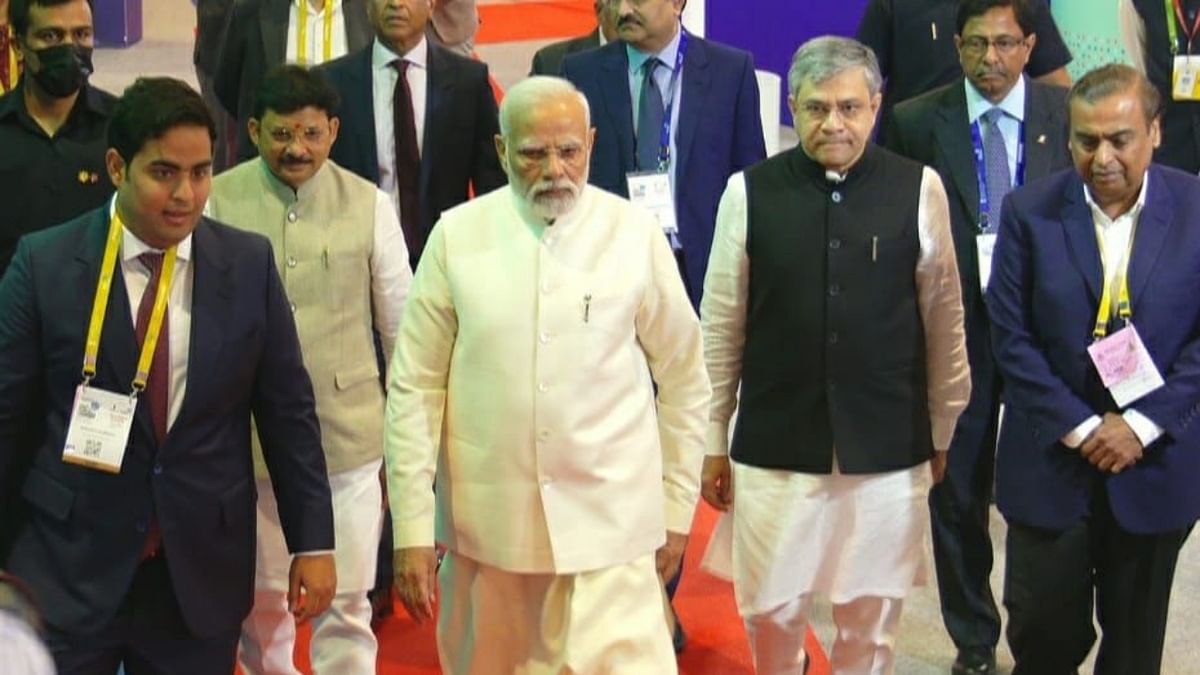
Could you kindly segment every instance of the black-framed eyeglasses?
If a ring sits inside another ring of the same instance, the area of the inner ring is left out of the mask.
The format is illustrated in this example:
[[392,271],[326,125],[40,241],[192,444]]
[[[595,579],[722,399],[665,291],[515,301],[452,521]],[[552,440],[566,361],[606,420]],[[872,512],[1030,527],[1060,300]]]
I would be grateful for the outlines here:
[[1026,45],[1026,39],[1012,36],[1002,36],[992,39],[980,36],[973,36],[962,39],[961,49],[968,54],[979,55],[986,53],[989,47],[994,47],[999,54],[1007,56],[1013,53],[1020,47]]

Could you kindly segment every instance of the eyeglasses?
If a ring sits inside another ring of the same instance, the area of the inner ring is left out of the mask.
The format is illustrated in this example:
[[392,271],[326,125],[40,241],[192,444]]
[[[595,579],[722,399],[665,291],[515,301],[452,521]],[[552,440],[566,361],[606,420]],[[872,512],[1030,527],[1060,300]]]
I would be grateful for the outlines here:
[[[319,127],[310,127],[299,131],[299,137],[302,142],[309,145],[317,144],[324,140],[327,134],[327,130]],[[283,127],[268,130],[268,134],[273,141],[281,145],[289,145],[298,137],[294,130]]]
[[855,101],[842,102],[833,106],[823,103],[812,101],[808,101],[800,104],[799,109],[804,116],[813,121],[824,121],[835,111],[843,121],[852,121],[858,118],[868,106]]
[[1000,36],[991,40],[981,36],[973,36],[962,39],[961,46],[962,51],[971,55],[978,56],[987,52],[989,46],[995,47],[997,53],[1004,56],[1011,55],[1017,48],[1026,44],[1025,38],[1019,38],[1011,36]]

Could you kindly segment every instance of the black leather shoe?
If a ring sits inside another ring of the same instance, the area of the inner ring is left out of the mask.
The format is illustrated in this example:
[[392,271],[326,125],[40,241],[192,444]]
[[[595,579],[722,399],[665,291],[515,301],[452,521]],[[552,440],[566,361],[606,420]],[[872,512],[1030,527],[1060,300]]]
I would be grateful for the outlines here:
[[951,669],[951,675],[995,675],[996,669],[996,662],[994,650],[960,650]]

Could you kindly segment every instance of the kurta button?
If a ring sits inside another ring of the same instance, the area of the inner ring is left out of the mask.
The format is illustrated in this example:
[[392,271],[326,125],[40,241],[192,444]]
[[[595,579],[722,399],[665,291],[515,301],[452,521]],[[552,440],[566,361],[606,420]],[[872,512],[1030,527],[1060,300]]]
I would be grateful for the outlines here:
[[543,294],[549,294],[552,289],[551,282],[547,281],[542,283],[541,290]]
[[839,295],[840,291],[840,284],[834,283],[829,286],[828,290],[829,296],[835,296]]
[[550,435],[549,430],[543,429],[538,432],[538,439],[543,441],[548,439]]
[[297,260],[293,257],[288,257],[287,262],[287,267],[292,268],[296,267],[297,263]]
[[297,306],[293,303],[289,303],[290,311],[294,314],[297,310]]
[[544,393],[548,391],[549,387],[546,383],[539,383],[537,387],[538,391],[542,393]]
[[832,191],[831,198],[834,203],[841,203],[842,199],[842,194],[838,191]]
[[287,217],[288,222],[292,223],[296,222],[297,218],[297,214],[293,211],[292,212],[288,212]]
[[156,475],[160,475],[163,471],[163,467],[159,464],[155,464],[153,468],[153,473]]
[[549,342],[550,336],[548,332],[543,331],[539,335],[539,343],[545,344]]
[[828,336],[828,340],[829,344],[836,344],[839,338],[838,334],[835,330],[834,332],[830,332]]
[[836,238],[830,240],[829,244],[829,248],[835,250],[840,249],[841,245],[841,240]]

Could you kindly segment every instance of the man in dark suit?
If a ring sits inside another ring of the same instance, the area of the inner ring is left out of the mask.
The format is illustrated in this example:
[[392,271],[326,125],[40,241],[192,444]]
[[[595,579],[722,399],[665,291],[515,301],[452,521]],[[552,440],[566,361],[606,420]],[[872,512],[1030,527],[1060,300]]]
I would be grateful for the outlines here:
[[1010,189],[1071,165],[1067,150],[1066,89],[1037,82],[1022,75],[1037,39],[1028,0],[964,0],[958,10],[955,41],[965,78],[898,105],[886,140],[889,148],[938,170],[946,187],[963,294],[965,328],[972,383],[970,403],[959,420],[949,454],[947,478],[931,490],[930,501],[935,558],[944,623],[959,652],[951,673],[994,673],[995,649],[1000,637],[1000,619],[989,583],[992,566],[992,544],[988,531],[1000,397],[1000,382],[993,357],[982,280],[990,269],[990,258],[981,254],[993,245],[1002,198]]
[[551,75],[556,76],[560,74],[563,60],[568,55],[601,47],[618,39],[616,23],[617,17],[616,13],[617,3],[612,0],[595,0],[594,5],[598,27],[586,35],[552,43],[538,50],[532,59],[530,75]]
[[1008,523],[1005,604],[1009,612],[1008,638],[1016,663],[1013,674],[1075,672],[1094,643],[1093,606],[1102,632],[1095,672],[1100,675],[1159,673],[1171,585],[1179,550],[1200,513],[1200,354],[1200,231],[1200,179],[1150,162],[1161,140],[1157,90],[1129,66],[1107,65],[1082,77],[1069,94],[1070,149],[1076,170],[1061,172],[1013,192],[1005,202],[988,297],[996,359],[1005,381],[1006,412],[997,450],[997,503]]
[[0,288],[0,484],[21,484],[22,508],[0,513],[17,535],[5,566],[28,582],[45,610],[49,644],[61,674],[112,674],[123,660],[128,672],[231,673],[240,625],[251,605],[255,560],[255,491],[250,446],[252,413],[274,484],[289,547],[292,552],[290,608],[303,621],[327,608],[335,585],[331,502],[312,393],[286,298],[267,241],[200,217],[209,190],[213,123],[200,96],[175,79],[139,79],[118,102],[109,127],[106,167],[118,193],[112,203],[64,224],[23,238]]
[[[223,32],[224,38],[214,78],[215,92],[223,106],[237,121],[237,156],[230,164],[256,157],[257,151],[250,141],[246,125],[254,110],[254,96],[267,72],[283,63],[319,64],[358,50],[371,43],[372,31],[367,18],[366,0],[305,0],[306,11],[300,12],[301,5],[291,0],[235,0]],[[324,25],[327,20],[331,25],[329,45],[324,41]],[[303,41],[298,27],[302,16],[307,19]]]
[[213,84],[218,65],[228,13],[233,4],[232,0],[195,0],[197,21],[193,53],[193,61],[201,94],[214,118],[217,130],[213,153],[214,173],[218,173],[233,164],[233,141],[231,137],[236,138],[237,129],[234,120],[216,96]]
[[[879,142],[886,142],[894,109],[901,102],[956,80],[962,75],[954,41],[958,0],[869,0],[857,30],[857,38],[875,51],[887,82],[879,124]],[[1070,86],[1070,77],[1066,69],[1072,58],[1055,22],[1047,0],[1029,0],[1032,22],[1039,40],[1031,49],[1025,73],[1043,83]]]
[[330,156],[336,163],[379,185],[396,204],[414,270],[427,236],[442,212],[467,200],[472,192],[481,195],[507,183],[494,149],[494,137],[499,131],[496,102],[488,81],[487,65],[458,55],[426,39],[425,32],[430,13],[430,0],[368,0],[370,18],[376,37],[372,44],[321,67],[341,94],[341,130]]
[[[670,235],[692,303],[698,309],[711,246],[718,201],[730,176],[765,157],[757,83],[751,54],[685,33],[679,21],[686,0],[614,0],[620,41],[592,51],[567,56],[561,74],[584,93],[590,104],[593,125],[597,130],[597,142],[591,158],[589,183],[628,198],[628,173],[658,170],[664,163],[671,179],[677,232]],[[660,148],[661,133],[669,122],[668,148]],[[683,50],[681,67],[675,60]],[[654,69],[649,80],[645,76],[648,68]]]

